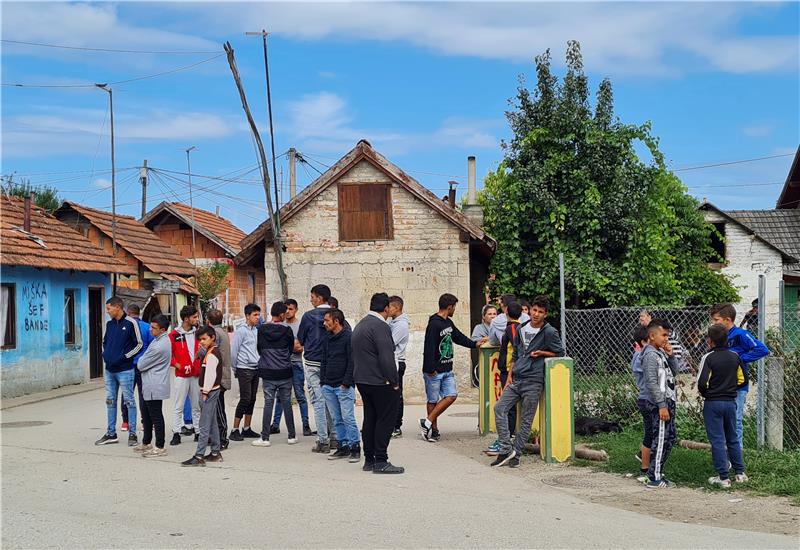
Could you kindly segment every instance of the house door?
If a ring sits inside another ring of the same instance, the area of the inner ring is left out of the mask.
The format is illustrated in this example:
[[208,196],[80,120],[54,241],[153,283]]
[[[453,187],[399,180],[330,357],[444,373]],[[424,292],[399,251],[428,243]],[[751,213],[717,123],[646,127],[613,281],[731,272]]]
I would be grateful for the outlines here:
[[103,288],[88,288],[89,322],[89,350],[90,372],[90,379],[98,378],[103,376],[102,345],[102,324],[104,307],[103,306]]

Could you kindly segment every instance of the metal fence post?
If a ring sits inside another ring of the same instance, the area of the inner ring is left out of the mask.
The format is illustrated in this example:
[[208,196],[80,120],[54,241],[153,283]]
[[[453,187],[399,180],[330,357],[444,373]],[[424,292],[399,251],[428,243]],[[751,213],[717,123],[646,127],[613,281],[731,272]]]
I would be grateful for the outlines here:
[[[758,447],[763,448],[765,441],[765,382],[766,384],[765,362],[763,358],[758,361],[757,409],[757,427]],[[762,343],[765,339],[765,330],[766,318],[765,314],[766,306],[766,275],[760,274],[758,280],[758,336]]]
[[560,323],[562,343],[566,351],[567,347],[566,320],[565,286],[564,261],[564,255],[563,252],[559,254],[559,264],[560,286]]
[[782,278],[779,282],[778,290],[779,304],[779,314],[778,319],[780,332],[782,337],[783,337],[784,328],[784,322],[785,305],[784,301],[785,283]]

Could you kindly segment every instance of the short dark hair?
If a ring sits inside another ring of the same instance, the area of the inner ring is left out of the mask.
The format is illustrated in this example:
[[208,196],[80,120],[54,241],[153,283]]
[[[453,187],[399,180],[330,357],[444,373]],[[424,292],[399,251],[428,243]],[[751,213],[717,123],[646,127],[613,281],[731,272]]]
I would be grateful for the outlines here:
[[282,301],[277,301],[272,304],[271,308],[270,313],[273,317],[278,317],[281,315],[286,313],[287,309],[286,304]]
[[329,296],[331,297],[327,300],[327,302],[332,308],[337,309],[338,309],[339,305],[338,299],[333,296]]
[[210,326],[204,326],[197,330],[196,335],[198,339],[203,335],[206,335],[213,339],[216,339],[216,332],[214,328]]
[[648,340],[648,328],[640,324],[634,329],[633,335],[633,339],[635,343],[640,343]]
[[510,303],[518,301],[515,294],[505,294],[500,297],[500,301],[502,306],[507,307]]
[[139,315],[141,311],[139,306],[135,304],[129,304],[126,309],[129,315]]
[[330,317],[332,321],[336,321],[343,327],[345,323],[345,317],[342,311],[334,308],[327,311],[324,315]]
[[441,311],[451,306],[455,306],[458,302],[458,298],[454,295],[449,293],[446,293],[441,295],[438,301],[438,306]]
[[181,309],[179,314],[181,320],[183,320],[194,315],[198,313],[198,311],[196,307],[192,305],[186,305]]
[[509,319],[515,320],[519,319],[522,313],[522,305],[517,302],[511,302],[507,307],[507,315]]
[[299,306],[298,303],[295,299],[291,298],[289,298],[284,301],[284,303],[288,306],[293,306],[296,308],[300,307]]
[[212,309],[207,312],[206,317],[207,320],[210,325],[221,325],[223,321],[223,313],[218,309]]
[[732,320],[730,321],[735,321],[736,316],[736,312],[735,308],[732,304],[728,303],[721,303],[713,306],[710,311],[710,316],[717,315],[722,318],[726,318]]
[[400,309],[402,310],[404,306],[404,302],[402,297],[395,295],[389,297],[389,303],[392,304],[399,304]]
[[382,312],[388,307],[389,303],[389,297],[387,293],[383,292],[373,294],[370,300],[370,304],[369,309],[374,312]]
[[251,313],[256,312],[261,312],[261,307],[256,304],[252,303],[248,303],[244,308],[244,312],[245,316],[249,316]]
[[317,284],[312,287],[310,291],[311,293],[316,295],[323,299],[324,302],[327,303],[331,296],[331,292],[330,288],[326,285],[322,284]]
[[550,301],[548,297],[543,295],[539,295],[534,298],[530,306],[531,307],[538,307],[543,309],[548,312],[550,308]]
[[526,307],[530,308],[531,306],[531,305],[527,300],[523,299],[519,300],[520,307]]
[[169,320],[164,314],[159,314],[151,319],[151,323],[154,323],[160,327],[160,328],[165,330],[169,328],[170,324]]
[[653,319],[647,326],[648,335],[658,329],[662,329],[669,330],[671,329],[671,325],[663,319]]
[[711,325],[708,330],[708,338],[714,343],[715,347],[724,347],[727,345],[728,335],[728,331],[726,327],[720,323],[716,323]]
[[106,302],[107,306],[108,305],[116,306],[122,308],[124,307],[124,303],[122,299],[117,296],[111,296]]

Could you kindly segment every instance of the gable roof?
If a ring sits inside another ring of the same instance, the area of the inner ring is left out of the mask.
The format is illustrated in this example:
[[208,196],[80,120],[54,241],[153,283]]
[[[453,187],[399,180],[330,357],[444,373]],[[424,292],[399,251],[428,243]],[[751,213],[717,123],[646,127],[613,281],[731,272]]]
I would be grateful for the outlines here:
[[[127,251],[143,264],[145,268],[152,272],[191,276],[195,274],[195,268],[187,259],[183,258],[177,250],[163,241],[153,232],[143,224],[131,216],[117,215],[116,216],[116,244]],[[66,200],[54,215],[58,217],[71,210],[88,220],[93,226],[105,234],[108,238],[112,238],[112,213],[90,208]]]
[[[772,249],[780,253],[786,263],[792,264],[800,261],[800,250],[793,253],[789,250],[794,250],[795,246],[784,249],[777,243],[769,239],[767,235],[774,237],[780,237],[779,242],[784,243],[782,235],[783,231],[777,227],[773,227],[773,221],[778,221],[779,217],[768,221],[768,216],[759,214],[755,214],[756,212],[767,213],[781,213],[785,211],[723,211],[718,208],[705,200],[698,209],[705,210],[711,210],[717,213],[723,217],[728,221],[736,224]],[[752,223],[756,218],[764,218],[765,221],[756,223],[756,227],[750,227],[748,222]],[[755,228],[761,229],[767,234],[763,234]],[[797,231],[797,225],[794,230]]]
[[798,147],[783,188],[776,204],[776,209],[800,209],[800,145]]
[[0,243],[2,247],[1,265],[29,266],[39,268],[62,269],[90,272],[133,274],[135,270],[120,260],[109,257],[106,252],[94,245],[84,236],[35,205],[31,204],[31,230],[29,234],[22,230],[24,223],[24,200],[7,196],[3,193],[0,204],[2,215],[0,222]]
[[[756,234],[773,244],[781,250],[794,257],[796,262],[800,261],[800,209],[779,209],[775,210],[735,210],[726,212],[732,217],[753,230]],[[800,271],[800,262],[783,266],[785,271]]]
[[[483,243],[493,252],[496,248],[496,242],[478,226],[458,210],[451,207],[409,175],[378,152],[365,140],[361,140],[355,147],[294,198],[279,210],[279,223],[284,224],[311,202],[314,198],[336,182],[352,168],[364,159],[389,177],[393,181],[474,239]],[[237,263],[249,260],[258,249],[265,239],[271,238],[271,221],[267,220],[261,224],[241,242],[241,251],[236,258]]]
[[169,215],[173,216],[186,225],[192,227],[192,209],[193,212],[195,230],[225,250],[230,256],[234,256],[241,251],[240,242],[247,236],[244,232],[228,220],[208,211],[196,208],[193,209],[188,205],[181,203],[164,201],[148,212],[140,221],[147,227],[151,228]]

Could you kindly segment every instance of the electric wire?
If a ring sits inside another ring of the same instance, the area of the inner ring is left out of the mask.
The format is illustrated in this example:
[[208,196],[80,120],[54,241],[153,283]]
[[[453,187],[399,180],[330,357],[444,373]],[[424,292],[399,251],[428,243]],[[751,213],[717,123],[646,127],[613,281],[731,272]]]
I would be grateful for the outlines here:
[[167,55],[190,54],[207,54],[218,53],[215,51],[189,51],[183,50],[163,51],[141,50],[116,49],[108,48],[98,48],[52,44],[5,39],[0,39],[0,42],[23,45],[72,50],[117,53],[155,54]]

